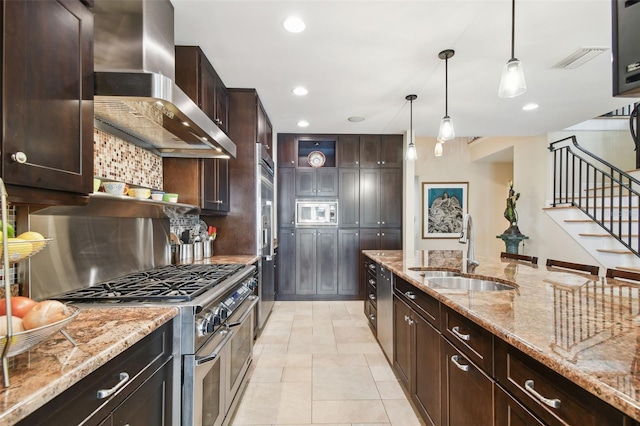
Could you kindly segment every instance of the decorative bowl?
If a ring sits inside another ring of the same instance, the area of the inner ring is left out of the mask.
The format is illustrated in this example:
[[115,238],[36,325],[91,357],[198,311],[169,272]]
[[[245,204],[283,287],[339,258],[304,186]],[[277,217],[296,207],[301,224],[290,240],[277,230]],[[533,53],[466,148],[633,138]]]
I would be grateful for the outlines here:
[[106,193],[114,195],[124,195],[125,193],[126,184],[123,182],[104,182],[103,185],[104,188]]
[[129,188],[128,193],[128,195],[136,198],[143,199],[149,199],[151,193],[150,189],[144,188]]
[[163,195],[163,201],[171,202],[173,203],[177,203],[178,199],[178,194],[174,193],[166,193],[164,194]]
[[310,166],[316,168],[321,167],[325,164],[326,158],[324,154],[320,151],[312,151],[308,156],[308,162]]

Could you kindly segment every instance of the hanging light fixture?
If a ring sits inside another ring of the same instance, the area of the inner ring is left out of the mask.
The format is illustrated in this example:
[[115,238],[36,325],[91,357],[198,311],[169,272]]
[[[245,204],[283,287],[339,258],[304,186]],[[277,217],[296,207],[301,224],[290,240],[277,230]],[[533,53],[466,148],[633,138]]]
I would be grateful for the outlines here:
[[406,153],[406,160],[412,161],[413,160],[417,160],[417,153],[416,148],[414,142],[414,138],[412,126],[412,119],[413,115],[412,110],[412,105],[413,101],[418,97],[414,93],[406,96],[406,100],[410,101],[410,123],[409,142],[408,147]]
[[500,98],[510,98],[518,96],[526,91],[526,85],[522,63],[515,57],[514,49],[515,31],[515,0],[512,0],[512,23],[511,46],[511,58],[504,66],[500,83],[498,94]]
[[436,145],[435,144],[434,155],[437,157],[441,157],[443,154],[443,142],[439,139],[438,138]]
[[452,120],[448,114],[448,59],[454,56],[455,52],[456,51],[449,49],[440,52],[438,55],[439,58],[445,60],[445,115],[442,120],[440,126],[439,130],[438,139],[441,142],[445,142],[455,137],[455,133]]

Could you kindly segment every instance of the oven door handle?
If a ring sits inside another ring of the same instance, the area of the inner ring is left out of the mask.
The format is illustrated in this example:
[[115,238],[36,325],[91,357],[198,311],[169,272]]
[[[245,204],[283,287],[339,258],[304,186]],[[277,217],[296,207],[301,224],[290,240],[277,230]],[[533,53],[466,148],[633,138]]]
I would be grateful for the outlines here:
[[240,319],[235,322],[227,324],[227,328],[235,327],[241,325],[252,312],[253,308],[256,306],[259,301],[259,297],[254,295],[253,295],[246,298],[251,300],[251,304],[250,305]]
[[221,342],[216,346],[210,354],[203,356],[195,356],[195,365],[198,366],[212,361],[219,356],[220,353],[223,348],[229,341],[233,336],[233,331],[229,330],[222,330],[220,333],[225,335]]

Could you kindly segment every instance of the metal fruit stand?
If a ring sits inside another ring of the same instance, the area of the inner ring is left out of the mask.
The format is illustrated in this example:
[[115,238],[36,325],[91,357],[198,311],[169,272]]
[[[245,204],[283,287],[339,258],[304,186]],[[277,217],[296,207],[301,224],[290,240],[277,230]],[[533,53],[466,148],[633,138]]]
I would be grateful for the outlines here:
[[71,315],[63,320],[54,323],[29,330],[13,333],[11,302],[11,286],[9,274],[9,266],[27,259],[43,249],[53,239],[49,238],[42,240],[23,240],[32,246],[29,252],[11,259],[9,249],[8,233],[6,224],[8,223],[7,202],[8,195],[3,181],[0,177],[1,218],[2,222],[2,263],[5,294],[7,329],[7,336],[0,336],[0,349],[2,353],[2,367],[5,387],[10,387],[8,358],[24,352],[59,331],[76,347],[75,341],[63,330],[64,326],[79,314],[80,310],[74,307]]

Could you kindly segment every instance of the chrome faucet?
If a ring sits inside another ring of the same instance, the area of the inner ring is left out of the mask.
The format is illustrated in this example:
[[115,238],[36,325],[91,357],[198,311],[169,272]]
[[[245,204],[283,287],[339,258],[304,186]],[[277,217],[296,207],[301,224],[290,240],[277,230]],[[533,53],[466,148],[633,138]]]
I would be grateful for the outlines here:
[[479,262],[474,258],[474,241],[473,224],[472,219],[470,214],[466,214],[463,219],[462,229],[459,240],[459,243],[463,244],[468,243],[467,253],[466,260],[466,272],[472,272],[475,267],[479,266]]

